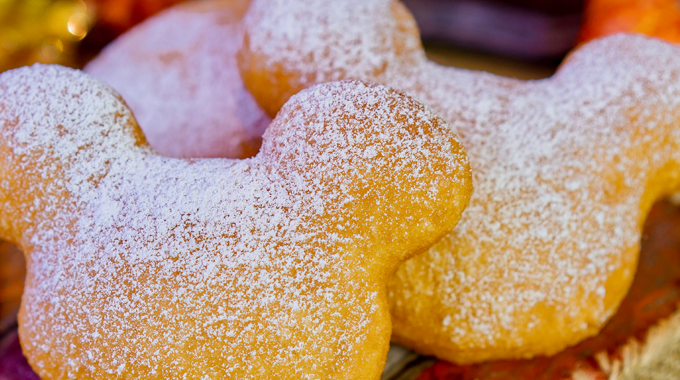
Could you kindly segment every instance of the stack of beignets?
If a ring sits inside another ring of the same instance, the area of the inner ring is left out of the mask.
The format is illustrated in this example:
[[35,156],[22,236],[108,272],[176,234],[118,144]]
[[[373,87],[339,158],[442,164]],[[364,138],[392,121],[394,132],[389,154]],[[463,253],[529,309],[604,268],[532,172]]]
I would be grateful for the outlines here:
[[[440,66],[426,60],[412,15],[396,0],[254,0],[241,24],[247,1],[215,1],[181,6],[152,19],[111,45],[87,70],[111,83],[135,111],[154,148],[167,155],[245,157],[256,153],[268,114],[276,118],[265,134],[261,151],[247,160],[161,158],[148,147],[130,111],[116,93],[85,74],[41,65],[0,75],[0,238],[19,244],[26,253],[29,269],[21,316],[22,345],[34,369],[44,378],[378,378],[384,362],[392,316],[394,340],[427,354],[459,363],[552,354],[597,332],[618,307],[635,273],[642,223],[654,201],[680,188],[680,49],[638,36],[616,36],[590,43],[572,54],[552,79],[526,82]],[[471,193],[470,171],[456,132],[468,149],[476,189],[459,225],[455,226]],[[443,115],[443,119],[399,90],[413,96]],[[377,82],[395,89],[358,81],[322,83],[347,79]]]

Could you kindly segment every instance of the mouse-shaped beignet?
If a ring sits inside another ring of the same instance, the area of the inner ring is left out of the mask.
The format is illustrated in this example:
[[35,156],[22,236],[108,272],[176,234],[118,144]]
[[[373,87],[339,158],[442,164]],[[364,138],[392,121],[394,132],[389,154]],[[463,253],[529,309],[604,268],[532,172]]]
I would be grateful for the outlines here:
[[382,86],[358,82],[340,82],[321,85],[300,93],[288,102],[266,131],[261,151],[252,159],[178,159],[159,156],[147,145],[129,109],[111,89],[82,72],[54,66],[34,66],[0,74],[0,238],[17,243],[26,254],[28,270],[20,317],[20,332],[23,349],[34,370],[44,379],[379,379],[391,336],[384,284],[399,262],[423,250],[456,224],[471,192],[471,176],[463,147],[453,132],[433,112],[406,95]]
[[243,85],[237,65],[236,54],[242,38],[240,22],[249,0],[211,0],[185,3],[173,7],[149,19],[118,38],[85,67],[85,71],[102,80],[119,92],[133,111],[150,145],[161,154],[177,157],[211,157],[246,158],[256,154],[261,144],[261,137],[270,120]]
[[262,105],[280,104],[291,94],[320,81],[343,79],[370,80],[400,89],[436,109],[461,137],[469,155],[476,189],[458,226],[432,248],[401,266],[388,286],[388,301],[393,319],[394,339],[419,351],[459,363],[552,354],[597,332],[615,311],[627,291],[635,272],[643,222],[653,201],[679,188],[680,170],[680,48],[638,36],[618,36],[591,43],[574,52],[553,78],[537,81],[519,81],[478,72],[438,66],[425,58],[414,21],[400,2],[385,0],[324,1],[320,0],[254,0],[246,16],[244,46],[239,56],[244,81]]

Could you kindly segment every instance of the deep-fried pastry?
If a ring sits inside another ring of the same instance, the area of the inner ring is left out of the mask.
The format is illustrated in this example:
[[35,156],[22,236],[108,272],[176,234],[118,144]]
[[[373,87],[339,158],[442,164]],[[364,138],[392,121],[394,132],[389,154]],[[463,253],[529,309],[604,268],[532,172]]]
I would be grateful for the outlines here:
[[388,298],[394,326],[394,339],[422,352],[460,363],[554,353],[597,332],[616,310],[631,283],[636,266],[643,221],[652,203],[680,186],[680,48],[638,36],[619,36],[596,41],[574,52],[553,78],[539,81],[520,81],[477,72],[439,66],[427,60],[420,44],[417,27],[407,10],[398,1],[380,0],[325,1],[321,0],[254,0],[244,20],[246,27],[243,48],[239,54],[242,76],[258,101],[271,113],[293,93],[318,82],[342,79],[369,80],[403,90],[436,109],[460,136],[467,149],[474,175],[475,191],[459,225],[432,248],[401,266],[388,286]]
[[423,250],[456,224],[471,192],[471,176],[464,149],[442,119],[410,97],[384,86],[353,81],[324,84],[305,91],[291,99],[265,132],[261,151],[253,158],[244,160],[167,158],[156,154],[146,143],[129,109],[111,89],[81,72],[55,66],[34,66],[0,74],[0,238],[19,244],[26,256],[28,271],[19,319],[23,350],[35,371],[44,379],[269,379],[379,379],[391,334],[384,284],[399,262]]
[[261,137],[270,120],[244,87],[238,69],[235,55],[242,38],[240,22],[248,4],[248,0],[212,0],[184,3],[167,10],[137,26],[106,47],[100,55],[87,65],[85,71],[104,81],[120,93],[133,111],[150,145],[160,153],[176,157],[213,157],[246,158],[256,154],[261,144]]

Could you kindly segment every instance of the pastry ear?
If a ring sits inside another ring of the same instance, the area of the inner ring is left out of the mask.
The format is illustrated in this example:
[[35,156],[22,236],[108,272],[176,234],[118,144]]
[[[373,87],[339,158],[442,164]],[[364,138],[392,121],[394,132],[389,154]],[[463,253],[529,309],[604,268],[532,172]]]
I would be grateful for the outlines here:
[[[324,194],[334,194],[342,204],[342,214],[329,223],[338,223],[337,231],[363,247],[363,251],[390,256],[388,263],[395,265],[405,259],[406,252],[414,253],[424,249],[435,239],[453,228],[468,201],[471,190],[471,174],[465,150],[455,134],[434,112],[405,94],[381,85],[357,81],[343,81],[318,85],[293,96],[284,106],[265,134],[259,158],[266,160],[284,176],[298,176],[288,179]],[[349,230],[340,224],[351,221]]]
[[[291,96],[312,84],[347,79],[356,79],[379,82],[393,70],[425,60],[417,25],[410,13],[398,0],[366,0],[350,6],[342,2],[329,2],[325,0],[292,1],[288,0],[254,0],[244,19],[244,40],[237,57],[243,81],[261,106],[272,117]],[[376,59],[376,57],[391,57],[388,59]]]
[[[140,151],[140,147],[146,147],[145,139],[130,110],[115,92],[102,83],[79,71],[59,66],[33,65],[0,74],[0,179],[0,203],[4,206],[0,218],[0,238],[16,243],[20,242],[22,232],[28,224],[34,224],[41,213],[52,213],[69,204],[68,200],[89,186],[96,186],[97,178],[92,178],[91,173],[104,173],[111,160],[123,157],[127,152]],[[61,194],[58,199],[47,195]]]

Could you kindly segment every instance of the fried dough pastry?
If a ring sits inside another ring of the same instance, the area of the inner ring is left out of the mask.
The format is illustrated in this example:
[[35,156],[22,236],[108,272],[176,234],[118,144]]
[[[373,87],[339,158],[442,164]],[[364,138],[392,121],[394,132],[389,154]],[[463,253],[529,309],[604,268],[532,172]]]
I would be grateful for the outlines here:
[[181,4],[163,12],[139,25],[110,44],[102,53],[86,66],[85,71],[104,81],[120,93],[133,111],[150,145],[162,154],[177,157],[213,157],[246,158],[256,154],[261,144],[261,137],[270,120],[244,87],[236,62],[236,52],[242,38],[240,22],[248,4],[248,0],[211,0]]
[[596,333],[616,310],[629,287],[635,271],[643,222],[653,202],[678,188],[680,172],[680,49],[638,36],[619,36],[592,42],[572,54],[553,78],[537,81],[519,81],[483,73],[439,66],[426,59],[414,20],[400,2],[385,0],[350,1],[292,0],[254,1],[245,18],[244,45],[238,56],[243,77],[256,98],[271,114],[289,95],[315,83],[341,79],[369,80],[402,90],[437,110],[461,137],[470,157],[475,191],[459,225],[427,252],[401,265],[388,285],[388,301],[393,319],[393,340],[425,353],[458,363],[552,354]]
[[336,82],[315,87],[292,97],[266,131],[261,151],[252,159],[181,159],[158,156],[146,143],[129,109],[111,89],[79,71],[53,66],[36,66],[2,73],[0,80],[0,238],[19,244],[26,256],[28,270],[19,318],[22,347],[32,367],[44,379],[379,379],[388,347],[390,324],[385,292],[387,279],[399,262],[423,250],[456,224],[471,192],[471,176],[463,147],[454,133],[432,111],[406,95],[382,86],[357,82]]

